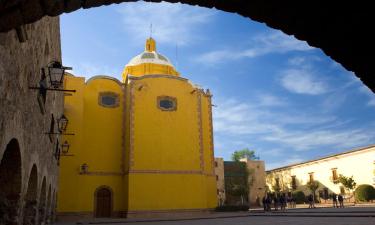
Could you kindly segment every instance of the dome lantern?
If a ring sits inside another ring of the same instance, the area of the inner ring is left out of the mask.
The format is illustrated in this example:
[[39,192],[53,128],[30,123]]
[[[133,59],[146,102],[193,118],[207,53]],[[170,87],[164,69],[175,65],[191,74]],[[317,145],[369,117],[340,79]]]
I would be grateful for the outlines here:
[[150,52],[156,52],[156,43],[154,39],[150,37],[150,39],[149,37],[146,41],[145,47],[145,51]]

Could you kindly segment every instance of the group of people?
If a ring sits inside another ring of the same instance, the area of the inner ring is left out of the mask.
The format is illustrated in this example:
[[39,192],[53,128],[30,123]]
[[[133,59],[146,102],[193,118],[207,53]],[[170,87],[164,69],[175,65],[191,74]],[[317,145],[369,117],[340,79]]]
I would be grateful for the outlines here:
[[[340,194],[336,195],[334,192],[332,195],[333,207],[336,208],[344,208],[344,199],[342,195]],[[339,202],[339,206],[338,204]]]
[[286,196],[285,194],[277,195],[270,196],[269,194],[264,197],[263,197],[262,201],[264,209],[264,211],[271,211],[271,207],[272,203],[275,210],[276,211],[280,209],[281,211],[285,211],[288,204],[289,209],[290,208],[295,208],[296,204],[296,201],[294,197]]
[[[296,200],[293,196],[289,196],[285,194],[267,194],[267,195],[263,197],[262,202],[263,203],[264,211],[271,211],[272,205],[273,203],[273,207],[275,211],[279,210],[280,209],[281,211],[285,211],[287,206],[289,207],[287,208],[295,208],[296,206]],[[331,198],[333,202],[333,207],[336,208],[344,208],[344,199],[342,195],[333,193]],[[309,204],[309,208],[316,208],[315,205],[315,200],[314,196],[311,194],[309,195],[308,195],[306,199]]]

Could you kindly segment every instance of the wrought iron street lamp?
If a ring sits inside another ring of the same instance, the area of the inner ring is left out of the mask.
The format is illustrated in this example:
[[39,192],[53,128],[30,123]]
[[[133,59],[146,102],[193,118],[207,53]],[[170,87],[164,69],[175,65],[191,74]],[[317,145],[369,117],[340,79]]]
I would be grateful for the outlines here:
[[[29,87],[29,89],[36,89],[44,91],[48,90],[55,91],[72,92],[76,92],[76,90],[71,90],[61,89],[63,86],[64,77],[65,73],[65,70],[72,70],[72,68],[63,66],[60,62],[56,61],[53,61],[48,64],[47,69],[47,75],[49,79],[50,83],[50,87],[46,87],[46,81],[45,83],[46,75],[45,68],[41,68],[42,74],[42,79],[40,83],[39,87]],[[40,85],[43,83],[45,85]]]
[[70,69],[72,68],[62,66],[62,65],[60,62],[56,61],[52,61],[48,66],[48,75],[50,79],[50,83],[53,88],[57,89],[61,87],[62,87],[64,75],[66,69]]

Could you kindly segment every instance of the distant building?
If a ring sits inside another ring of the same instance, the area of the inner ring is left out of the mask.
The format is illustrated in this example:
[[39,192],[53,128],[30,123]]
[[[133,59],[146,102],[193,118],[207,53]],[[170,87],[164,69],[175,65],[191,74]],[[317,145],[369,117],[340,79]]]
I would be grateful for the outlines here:
[[[251,160],[243,159],[239,162],[229,161],[225,161],[221,158],[215,158],[215,171],[217,182],[217,193],[218,201],[219,205],[224,203],[227,205],[239,205],[243,203],[248,205],[252,207],[260,206],[261,200],[265,194],[266,190],[265,179],[265,170],[264,161],[256,160]],[[237,195],[233,195],[230,191],[226,190],[230,185],[246,185],[246,176],[248,176],[247,183],[248,191],[248,195],[242,197]]]
[[320,186],[317,191],[320,199],[327,199],[331,193],[342,194],[350,196],[342,185],[342,184],[336,182],[340,174],[349,177],[353,176],[353,178],[358,185],[365,184],[375,185],[375,145],[370,146],[364,147],[332,155],[317,159],[278,168],[267,171],[267,175],[266,180],[268,188],[272,191],[278,189],[283,192],[288,193],[299,190],[304,192],[305,194],[309,194],[312,192],[305,186],[310,181],[318,181]]
[[224,172],[224,163],[223,158],[215,158],[215,171],[217,187],[217,194],[218,204],[219,206],[224,205],[225,201],[225,191]]
[[249,198],[250,207],[251,206],[261,206],[262,199],[265,195],[266,191],[266,179],[265,166],[265,162],[260,160],[250,160],[242,159],[244,160],[240,160],[247,163],[247,167],[250,172],[249,177],[250,187],[248,199]]

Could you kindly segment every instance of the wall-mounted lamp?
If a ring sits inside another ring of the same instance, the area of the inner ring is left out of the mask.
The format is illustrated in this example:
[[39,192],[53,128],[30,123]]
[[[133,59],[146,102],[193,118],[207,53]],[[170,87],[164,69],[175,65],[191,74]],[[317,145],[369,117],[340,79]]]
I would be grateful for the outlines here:
[[88,173],[88,167],[87,163],[85,163],[81,165],[80,168],[80,174],[83,174]]
[[42,79],[39,83],[39,87],[29,87],[29,89],[36,89],[41,91],[45,91],[49,90],[53,91],[74,92],[76,92],[76,90],[72,90],[60,89],[63,85],[64,76],[65,74],[65,70],[70,70],[73,68],[63,66],[60,62],[56,61],[53,61],[48,64],[47,68],[48,74],[47,73],[50,83],[50,87],[47,87],[45,80],[46,78],[45,72],[45,68],[41,68],[42,74]]
[[68,153],[70,146],[68,142],[66,140],[61,146],[61,151],[63,155],[66,155]]
[[58,120],[58,129],[60,133],[64,133],[66,130],[67,126],[69,122],[69,120],[65,117],[64,113]]

